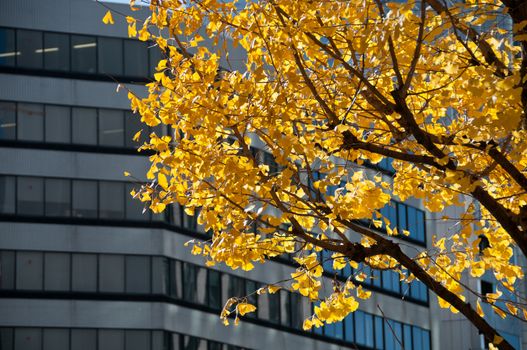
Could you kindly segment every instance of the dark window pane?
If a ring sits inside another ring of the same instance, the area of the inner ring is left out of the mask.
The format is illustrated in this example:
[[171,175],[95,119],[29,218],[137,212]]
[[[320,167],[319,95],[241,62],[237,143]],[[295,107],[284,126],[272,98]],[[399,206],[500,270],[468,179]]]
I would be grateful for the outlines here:
[[7,214],[15,214],[15,177],[11,176],[0,176],[0,213]]
[[107,330],[101,329],[98,333],[98,350],[125,350],[124,335],[124,330]]
[[66,217],[70,216],[71,212],[71,194],[70,187],[71,183],[70,180],[56,179],[45,179],[45,212],[46,216],[55,216]]
[[0,28],[0,66],[7,66],[11,67],[15,66],[15,57],[20,54],[15,51],[15,31],[11,29]]
[[39,104],[34,104],[18,103],[18,118],[17,137],[19,140],[34,141],[44,141],[44,116],[43,105]]
[[0,349],[4,350],[12,350],[13,348],[13,328],[0,328]]
[[43,67],[43,50],[42,32],[37,31],[23,30],[17,30],[17,50],[20,54],[17,54],[17,66],[24,68],[38,69]]
[[[0,140],[14,140],[16,137],[16,104],[11,102],[0,102]],[[1,29],[0,34],[1,36]],[[1,55],[0,60],[1,62]]]
[[14,283],[15,273],[15,253],[11,251],[0,251],[0,289],[6,289],[4,290],[14,289],[15,285]]
[[147,43],[136,40],[124,40],[124,60],[125,64],[124,69],[125,69],[124,74],[131,77],[139,77],[146,78],[148,75],[148,54]]
[[404,325],[403,330],[404,336],[403,334],[404,344],[404,349],[407,350],[413,350],[412,343],[412,337],[411,326],[409,325]]
[[157,294],[168,294],[169,278],[169,262],[167,258],[159,257],[152,257],[152,293]]
[[16,257],[16,289],[41,290],[43,285],[43,254],[39,252],[17,252]]
[[204,304],[206,302],[205,298],[206,284],[206,270],[195,265],[187,263],[184,263],[183,266],[183,296],[184,300],[191,302],[195,302],[200,304]]
[[125,346],[126,350],[150,350],[151,345],[150,338],[150,331],[132,330],[126,330],[125,333]]
[[402,230],[408,230],[406,214],[406,207],[405,205],[401,203],[397,203],[397,211],[398,221],[399,233],[400,231],[402,234]]
[[123,58],[122,39],[112,38],[98,37],[98,57],[99,73],[103,74],[114,75],[122,75],[123,69]]
[[207,350],[206,341],[207,340],[205,340],[190,336],[184,336],[183,339],[183,349],[186,350]]
[[149,53],[149,54],[150,76],[153,77],[154,73],[159,61],[165,58],[165,56],[161,51],[158,46],[153,46],[148,49]]
[[280,293],[279,292],[272,294],[268,294],[269,308],[269,321],[270,321],[276,324],[280,323]]
[[25,215],[44,215],[44,184],[43,179],[30,177],[19,177],[17,185],[17,213]]
[[150,211],[146,210],[143,214],[143,210],[146,205],[137,198],[133,198],[131,194],[130,195],[131,191],[135,189],[137,193],[137,186],[128,182],[126,185],[125,202],[126,200],[126,219],[137,220],[148,221],[150,216]]
[[221,309],[222,305],[221,294],[221,274],[217,271],[212,270],[208,270],[208,284],[207,289],[208,293],[207,300],[208,306],[215,309]]
[[70,107],[46,105],[45,108],[45,141],[53,143],[71,143],[71,128]]
[[72,254],[72,290],[74,291],[95,292],[97,289],[97,256],[94,254]]
[[97,218],[97,181],[91,181],[75,180],[72,185],[73,195],[73,216],[83,218]]
[[354,315],[355,314],[351,313],[344,319],[345,325],[345,340],[349,342],[354,342],[354,319],[353,321]]
[[96,53],[97,43],[95,37],[87,36],[83,36],[73,35],[71,38],[71,59],[72,71],[76,72],[93,74],[96,73]]
[[71,329],[71,350],[96,350],[96,339],[97,331],[90,329]]
[[[304,318],[303,320],[302,306],[301,302],[302,302],[300,294],[296,293],[290,293],[291,325],[292,327],[298,329],[302,329]],[[337,325],[337,337],[343,339],[342,328],[343,323],[339,322]]]
[[372,347],[374,346],[373,331],[373,320],[372,315],[359,311],[354,314],[355,318],[356,332],[355,337],[358,344],[367,346]]
[[65,329],[55,329],[51,328],[49,329],[43,329],[43,350],[70,350],[69,343],[69,330]]
[[152,350],[164,350],[168,349],[173,350],[179,350],[179,344],[175,344],[177,345],[171,347],[169,346],[171,345],[167,343],[171,340],[170,339],[169,335],[164,333],[163,331],[152,331],[151,335],[152,337]]
[[75,144],[80,144],[97,145],[97,113],[96,109],[90,108],[73,108],[72,111],[72,142]]
[[134,293],[150,293],[150,283],[151,279],[150,272],[150,261],[149,257],[137,256],[127,256],[125,262],[126,260],[126,291]]
[[99,218],[116,219],[120,219],[124,218],[124,184],[117,182],[109,182],[101,181],[99,185],[100,186],[99,209]]
[[70,288],[70,271],[71,267],[70,254],[64,253],[45,253],[44,260],[45,258],[44,271],[44,290],[63,291],[68,291]]
[[44,65],[45,69],[49,70],[60,71],[69,71],[70,65],[69,35],[65,34],[51,33],[44,33],[44,46],[43,50],[44,60]]
[[411,207],[407,207],[408,227],[409,232],[410,230],[410,237],[414,239],[417,239],[417,211],[415,208]]
[[[125,114],[125,143],[126,147],[132,148],[136,148],[141,145],[145,142],[148,136],[148,127],[141,122],[140,119],[141,118],[139,114],[134,114],[130,111],[126,111]],[[138,141],[133,141],[133,138],[138,131],[143,130],[140,137]]]
[[124,282],[125,278],[124,273],[124,256],[120,255],[100,255],[99,260],[99,290],[102,292],[124,292]]
[[41,338],[42,336],[41,329],[37,328],[15,328],[15,343],[14,350],[41,350],[41,342],[42,342]]
[[124,128],[123,111],[118,110],[100,109],[99,112],[99,145],[122,147],[124,146]]
[[424,211],[418,210],[417,213],[417,218],[416,216],[417,222],[416,221],[417,226],[416,228],[417,236],[417,240],[424,243],[425,241],[425,215]]
[[381,350],[384,349],[384,339],[383,334],[384,336],[383,329],[383,318],[377,316],[376,315],[374,319],[375,325],[375,349]]

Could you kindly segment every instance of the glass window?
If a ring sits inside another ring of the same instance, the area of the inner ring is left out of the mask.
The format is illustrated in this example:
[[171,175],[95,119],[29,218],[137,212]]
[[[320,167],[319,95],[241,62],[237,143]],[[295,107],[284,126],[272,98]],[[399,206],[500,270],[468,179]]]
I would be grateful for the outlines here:
[[[290,293],[290,299],[291,321],[291,327],[298,329],[302,329],[304,319],[302,309],[302,299],[299,293]],[[337,333],[339,333],[338,337],[342,339],[343,337],[343,323],[339,322],[337,328]]]
[[147,43],[136,40],[124,40],[124,70],[125,76],[147,78],[148,76],[148,54]]
[[26,177],[17,177],[17,213],[25,215],[43,215],[44,211],[44,182],[42,178]]
[[70,64],[69,35],[56,33],[44,33],[44,48],[41,50],[44,57],[44,66],[46,70],[61,71],[65,72],[70,70]]
[[71,350],[96,350],[97,340],[97,331],[93,329],[71,329]]
[[82,73],[88,73],[92,74],[96,73],[96,54],[97,42],[95,37],[87,36],[71,35],[71,65],[72,71]]
[[71,127],[70,108],[63,106],[45,105],[45,141],[52,143],[71,143]]
[[426,350],[423,348],[422,339],[422,330],[418,327],[413,327],[412,333],[413,335],[413,342],[412,346],[414,350]]
[[395,272],[391,270],[383,270],[382,273],[382,285],[384,289],[395,292],[396,293],[400,293],[400,286],[399,277],[398,273]]
[[99,217],[107,219],[124,219],[124,202],[125,198],[124,189],[124,184],[119,182],[113,182],[101,181],[99,184],[100,188],[99,203]]
[[21,290],[21,289],[34,290],[41,290],[43,285],[43,254],[40,252],[17,252],[16,257],[16,289]]
[[403,328],[403,339],[404,349],[407,350],[413,350],[412,343],[412,337],[411,326],[409,325],[404,325]]
[[97,145],[97,110],[92,108],[72,108],[72,142],[76,144]]
[[406,207],[405,205],[401,203],[397,203],[397,207],[398,225],[399,230],[402,234],[402,230],[408,230],[407,219]]
[[120,147],[124,147],[124,126],[123,111],[119,110],[105,109],[99,109],[99,145]]
[[230,297],[246,297],[245,280],[241,278],[236,276],[230,275],[229,278],[229,290],[228,292]]
[[417,211],[415,208],[408,206],[407,208],[408,226],[410,233],[410,237],[414,239],[417,239],[417,216],[416,218]]
[[95,292],[97,289],[97,256],[94,254],[72,254],[72,291]]
[[205,340],[190,336],[183,336],[183,349],[186,350],[207,350],[207,345]]
[[212,270],[207,270],[207,277],[208,281],[207,290],[207,303],[209,307],[216,309],[222,309],[221,288],[221,276],[220,272]]
[[45,179],[45,212],[46,216],[51,216],[66,217],[70,216],[71,212],[71,184],[70,180],[58,179]]
[[[151,332],[152,340],[152,350],[164,350],[168,348],[164,346],[170,339],[167,335],[165,338],[165,335],[163,331],[153,331]],[[170,344],[167,344],[169,350],[178,350],[179,348],[179,343],[174,346],[170,346]]]
[[42,32],[29,30],[19,30],[17,32],[17,66],[23,68],[38,69],[43,67],[43,45]]
[[19,140],[30,141],[44,141],[44,114],[43,105],[39,104],[19,103],[18,106],[18,112],[17,137]]
[[125,346],[126,350],[150,350],[151,345],[150,338],[150,331],[134,330],[126,330],[125,333]]
[[0,176],[0,213],[7,214],[15,214],[15,191],[16,187],[15,182],[15,177],[11,176]]
[[1,328],[0,329],[0,349],[12,350],[13,348],[13,333],[14,333],[12,328],[7,328],[3,327]]
[[150,271],[150,261],[149,257],[143,256],[126,256],[126,291],[134,293],[150,293],[150,284],[151,280]]
[[45,263],[44,266],[44,290],[63,291],[68,291],[70,288],[70,270],[71,266],[70,255],[66,253],[50,253],[46,252],[44,258]]
[[45,328],[43,330],[43,350],[70,350],[69,341],[69,330],[65,329]]
[[425,212],[420,210],[417,210],[416,217],[416,239],[420,241],[420,242],[424,242],[426,241],[425,236]]
[[[125,117],[125,146],[129,148],[136,148],[141,145],[146,141],[148,134],[148,127],[141,122],[140,119],[141,118],[139,114],[135,114],[130,111],[125,111],[124,115]],[[138,131],[143,130],[141,133],[141,136],[137,142],[133,141],[133,138]],[[1,110],[1,104],[0,107]],[[1,139],[1,133],[0,136]]]
[[[8,102],[0,102],[0,140],[14,140],[16,137],[16,103]],[[1,28],[0,30],[0,41],[1,39]],[[0,63],[2,58],[0,53]],[[1,40],[0,43],[1,46]]]
[[95,181],[74,180],[72,184],[72,193],[73,201],[72,205],[73,211],[73,216],[80,218],[97,218],[97,182]]
[[146,205],[137,198],[133,198],[131,194],[130,195],[131,191],[135,189],[137,193],[138,189],[137,186],[131,183],[127,183],[126,186],[125,200],[126,202],[126,219],[148,221],[150,215],[150,211],[146,210],[143,214],[144,209]]
[[353,342],[355,341],[354,334],[354,313],[350,313],[345,319],[344,321],[345,333],[345,340],[349,342]]
[[197,266],[189,263],[183,263],[183,296],[184,300],[201,304],[205,304],[206,300],[206,269]]
[[14,350],[41,350],[42,338],[42,334],[41,329],[37,328],[15,328],[15,332],[14,343],[15,343]]
[[207,350],[223,350],[223,344],[216,342],[210,341],[210,340],[207,342],[208,344]]
[[15,66],[15,60],[16,56],[20,54],[18,51],[15,51],[15,31],[11,29],[0,28],[0,66],[4,66],[13,67]]
[[125,278],[124,256],[120,255],[113,255],[105,254],[99,256],[99,290],[102,292],[124,292],[124,276]]
[[152,257],[152,293],[157,294],[168,294],[169,278],[169,262],[167,258],[161,257]]
[[159,61],[165,58],[165,55],[161,52],[160,48],[156,45],[157,46],[153,46],[148,49],[149,55],[150,76],[153,77],[156,68]]
[[99,73],[111,75],[122,75],[123,69],[123,54],[122,41],[121,39],[113,38],[99,37],[97,41],[98,43],[98,59]]
[[356,342],[361,345],[364,345],[370,347],[374,347],[373,328],[373,320],[372,315],[365,313],[361,311],[356,311],[354,315],[355,317],[356,335],[355,333]]
[[14,283],[15,273],[15,253],[11,251],[0,251],[0,289],[14,289],[15,285]]
[[269,321],[276,324],[280,323],[280,294],[278,291],[277,293],[271,294],[267,294],[269,303]]
[[122,330],[110,330],[102,329],[98,331],[98,350],[125,350],[124,331]]

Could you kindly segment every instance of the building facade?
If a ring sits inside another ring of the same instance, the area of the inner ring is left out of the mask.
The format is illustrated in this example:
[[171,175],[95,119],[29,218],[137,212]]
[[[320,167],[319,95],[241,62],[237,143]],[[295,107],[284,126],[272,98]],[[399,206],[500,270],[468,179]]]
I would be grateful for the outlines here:
[[[435,301],[421,283],[401,284],[397,275],[372,270],[364,285],[376,293],[343,322],[310,332],[302,331],[302,320],[312,312],[312,306],[296,294],[283,290],[273,295],[254,296],[258,309],[255,315],[244,318],[238,327],[225,327],[219,319],[219,312],[228,296],[245,296],[264,284],[276,282],[295,270],[288,260],[273,261],[250,272],[234,271],[221,267],[206,268],[202,259],[191,255],[183,245],[187,240],[208,238],[193,218],[186,216],[180,207],[174,206],[161,215],[152,215],[128,194],[136,185],[123,176],[124,170],[136,175],[146,174],[148,155],[138,153],[132,138],[137,131],[145,128],[130,111],[126,93],[116,92],[117,82],[121,82],[140,94],[161,55],[154,46],[127,38],[125,20],[116,18],[116,26],[105,26],[100,21],[107,9],[93,0],[57,0],[52,1],[0,1],[0,350],[75,350],[278,349],[396,349],[417,350],[441,349],[438,311]],[[395,203],[385,212],[401,229],[408,229],[411,234],[407,243],[420,248],[429,245],[435,224],[434,215],[421,211],[419,202]],[[128,14],[128,6],[108,3],[109,7]],[[380,164],[376,170],[390,175],[390,164]],[[336,278],[345,278],[350,270],[338,273]],[[334,277],[328,265],[328,280]],[[156,133],[168,132],[156,127]]]

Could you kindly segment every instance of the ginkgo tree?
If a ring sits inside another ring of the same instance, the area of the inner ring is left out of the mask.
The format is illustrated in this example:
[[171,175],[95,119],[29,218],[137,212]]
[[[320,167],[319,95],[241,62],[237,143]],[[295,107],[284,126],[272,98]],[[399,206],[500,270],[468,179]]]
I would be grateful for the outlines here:
[[[157,213],[174,203],[182,204],[213,235],[209,242],[193,242],[192,253],[205,256],[208,265],[223,263],[232,268],[248,270],[277,256],[291,254],[298,265],[287,287],[318,303],[312,316],[304,321],[305,330],[341,320],[358,307],[359,300],[371,294],[360,286],[365,277],[358,266],[397,271],[404,283],[417,278],[438,296],[440,306],[462,314],[494,345],[504,350],[513,348],[487,321],[480,303],[488,303],[495,314],[526,320],[524,299],[503,300],[502,290],[514,295],[517,282],[525,276],[522,268],[512,257],[527,255],[527,4],[521,0],[447,2],[440,0],[421,0],[395,3],[381,0],[263,0],[259,1],[197,0],[151,0],[146,21],[127,16],[129,35],[155,44],[164,55],[145,98],[129,93],[132,108],[146,125],[168,124],[170,135],[154,135],[140,148],[154,151],[146,185],[133,194]],[[402,247],[400,237],[409,234],[381,214],[393,199],[404,201],[417,198],[428,211],[439,213],[452,206],[463,208],[463,217],[443,219],[460,221],[461,230],[435,232],[431,246],[418,252]],[[329,252],[336,271],[350,265],[357,271],[344,282],[333,281],[332,294],[323,294],[322,250]],[[486,271],[495,277],[502,291],[480,296],[461,282],[464,275],[481,277]],[[222,314],[223,319],[256,310],[246,299],[229,299]],[[235,68],[228,66],[231,45],[244,52],[243,64]],[[391,160],[394,173],[373,170],[378,162]],[[274,164],[265,163],[254,150],[256,146],[272,155]],[[467,302],[470,293],[479,297],[476,306]],[[257,292],[276,292],[275,285]]]

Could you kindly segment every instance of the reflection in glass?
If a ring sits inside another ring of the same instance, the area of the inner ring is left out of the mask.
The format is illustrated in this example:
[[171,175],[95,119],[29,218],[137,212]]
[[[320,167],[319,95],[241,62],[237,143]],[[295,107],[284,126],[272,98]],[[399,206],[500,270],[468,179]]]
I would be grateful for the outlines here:
[[38,69],[43,67],[43,60],[42,51],[43,47],[42,36],[42,32],[37,31],[25,30],[17,30],[17,67],[25,68]]
[[0,140],[14,140],[16,137],[16,103],[10,102],[0,102]]
[[96,73],[96,54],[97,42],[95,37],[87,36],[71,35],[71,59],[72,71],[82,73]]
[[70,71],[70,64],[69,35],[65,34],[53,33],[44,33],[44,46],[41,50],[44,57],[44,65],[45,69],[57,71]]
[[0,28],[0,66],[10,67],[14,67],[15,65],[16,56],[20,54],[20,52],[15,51],[15,31],[11,29]]

